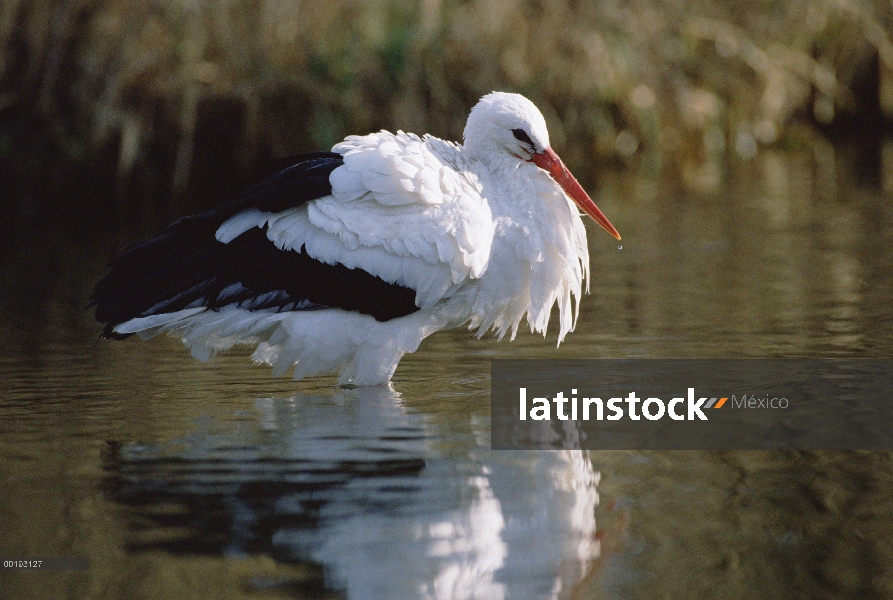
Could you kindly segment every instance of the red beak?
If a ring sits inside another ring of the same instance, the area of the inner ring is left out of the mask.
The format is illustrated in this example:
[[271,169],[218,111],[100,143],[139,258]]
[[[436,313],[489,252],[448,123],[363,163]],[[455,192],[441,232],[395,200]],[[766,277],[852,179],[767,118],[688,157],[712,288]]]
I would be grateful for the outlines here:
[[621,236],[583,189],[554,151],[547,147],[543,153],[534,154],[530,160],[540,168],[549,173],[578,207],[615,238],[620,240]]

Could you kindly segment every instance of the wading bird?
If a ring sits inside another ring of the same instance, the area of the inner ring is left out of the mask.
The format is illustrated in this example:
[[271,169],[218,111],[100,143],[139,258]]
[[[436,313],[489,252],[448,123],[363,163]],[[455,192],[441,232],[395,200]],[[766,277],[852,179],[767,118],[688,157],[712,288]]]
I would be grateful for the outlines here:
[[559,303],[559,344],[575,324],[584,280],[588,283],[589,260],[585,230],[575,204],[618,240],[618,233],[551,149],[545,119],[533,103],[519,94],[493,92],[483,97],[468,116],[462,145],[432,137],[383,131],[365,136],[349,136],[329,152],[300,155],[288,167],[210,212],[180,219],[152,239],[125,249],[110,263],[111,272],[96,285],[92,299],[105,338],[118,339],[136,334],[145,339],[164,332],[180,337],[196,359],[204,360],[237,344],[257,345],[252,359],[271,365],[277,377],[293,367],[295,378],[338,372],[340,383],[362,386],[388,383],[402,355],[415,351],[424,338],[441,329],[466,325],[480,336],[492,328],[500,339],[508,332],[513,339],[525,314],[532,331],[545,334],[553,304]]

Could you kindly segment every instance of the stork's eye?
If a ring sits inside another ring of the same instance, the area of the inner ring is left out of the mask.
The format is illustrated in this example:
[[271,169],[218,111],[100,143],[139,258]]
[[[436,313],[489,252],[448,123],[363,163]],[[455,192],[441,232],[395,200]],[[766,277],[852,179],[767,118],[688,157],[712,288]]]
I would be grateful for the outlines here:
[[536,146],[530,138],[528,134],[522,129],[512,129],[512,133],[517,140],[525,143],[529,145],[531,150],[536,151]]

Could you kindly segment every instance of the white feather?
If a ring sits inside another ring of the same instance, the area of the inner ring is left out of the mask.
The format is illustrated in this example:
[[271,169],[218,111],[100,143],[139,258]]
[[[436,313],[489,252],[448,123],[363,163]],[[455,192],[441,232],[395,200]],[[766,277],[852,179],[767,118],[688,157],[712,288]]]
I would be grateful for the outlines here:
[[243,233],[255,227],[260,227],[269,218],[271,213],[267,212],[262,212],[255,208],[251,208],[236,214],[221,225],[216,232],[215,236],[217,240],[223,243],[228,243]]
[[205,311],[206,309],[202,307],[185,309],[179,311],[131,319],[118,325],[113,328],[114,332],[120,334],[131,334],[136,333],[175,322]]

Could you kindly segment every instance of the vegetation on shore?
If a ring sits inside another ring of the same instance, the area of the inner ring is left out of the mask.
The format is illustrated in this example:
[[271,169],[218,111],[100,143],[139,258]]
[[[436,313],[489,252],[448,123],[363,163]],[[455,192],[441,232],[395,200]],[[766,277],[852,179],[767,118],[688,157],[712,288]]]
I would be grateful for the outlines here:
[[784,143],[835,126],[871,126],[893,102],[889,73],[893,72],[893,6],[879,0],[654,0],[585,2],[570,0],[370,0],[366,2],[297,0],[0,0],[0,161],[9,165],[27,155],[36,173],[50,160],[60,172],[89,165],[117,193],[188,196],[204,172],[249,180],[268,159],[329,147],[345,135],[397,127],[459,140],[469,108],[483,94],[496,89],[525,93],[544,111],[556,146],[570,164],[641,161],[655,172],[670,172],[696,186],[711,155],[751,157],[763,146]]

